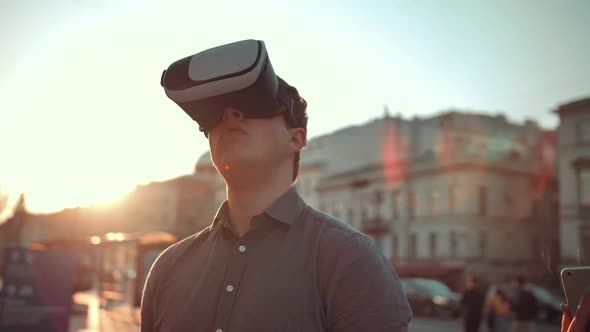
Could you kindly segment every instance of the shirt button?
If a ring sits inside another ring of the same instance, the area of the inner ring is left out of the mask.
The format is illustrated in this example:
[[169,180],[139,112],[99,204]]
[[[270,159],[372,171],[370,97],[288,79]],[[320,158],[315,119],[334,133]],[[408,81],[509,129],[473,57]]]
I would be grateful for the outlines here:
[[243,253],[244,252],[246,251],[246,246],[242,245],[239,246],[239,251]]
[[229,285],[226,287],[226,291],[228,292],[232,292],[234,289],[235,288],[231,285]]

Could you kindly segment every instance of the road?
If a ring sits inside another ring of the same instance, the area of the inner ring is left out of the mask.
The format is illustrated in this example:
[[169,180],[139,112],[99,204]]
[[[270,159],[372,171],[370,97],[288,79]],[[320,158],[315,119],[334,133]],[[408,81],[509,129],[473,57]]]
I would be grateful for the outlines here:
[[[462,325],[460,320],[442,319],[428,319],[420,317],[415,317],[410,325],[409,332],[435,332],[439,331],[444,332],[463,332]],[[560,330],[559,325],[555,324],[552,325],[548,324],[539,324],[538,322],[535,332],[555,332]],[[486,332],[487,330],[483,325],[480,331],[482,332]]]

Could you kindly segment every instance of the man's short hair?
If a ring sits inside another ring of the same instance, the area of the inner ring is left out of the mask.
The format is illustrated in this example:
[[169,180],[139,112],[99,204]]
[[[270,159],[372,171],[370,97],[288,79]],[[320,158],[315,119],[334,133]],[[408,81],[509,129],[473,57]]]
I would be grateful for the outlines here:
[[[308,116],[306,111],[307,107],[307,103],[305,99],[301,97],[295,87],[291,86],[281,79],[279,79],[279,94],[282,94],[283,100],[293,100],[293,112],[292,114],[288,112],[283,114],[283,116],[288,128],[302,128],[307,131]],[[293,182],[297,179],[299,168],[300,152],[297,152],[294,159],[292,180]]]

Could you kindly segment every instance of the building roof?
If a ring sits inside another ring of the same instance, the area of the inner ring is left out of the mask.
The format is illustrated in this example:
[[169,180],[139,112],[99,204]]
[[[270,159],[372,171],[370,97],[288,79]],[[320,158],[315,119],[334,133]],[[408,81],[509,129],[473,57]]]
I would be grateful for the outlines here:
[[560,105],[557,110],[554,111],[561,116],[567,115],[568,114],[582,112],[586,112],[590,113],[590,97],[587,97],[587,98],[576,100],[572,102],[565,104]]

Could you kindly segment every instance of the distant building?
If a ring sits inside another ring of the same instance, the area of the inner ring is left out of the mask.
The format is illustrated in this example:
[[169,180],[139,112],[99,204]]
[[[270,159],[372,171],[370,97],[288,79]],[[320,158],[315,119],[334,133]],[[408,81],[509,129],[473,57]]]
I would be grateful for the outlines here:
[[68,250],[78,258],[76,285],[89,285],[88,280],[94,276],[100,276],[105,298],[140,305],[141,292],[150,267],[161,251],[176,241],[200,231],[209,225],[217,207],[213,183],[209,177],[195,174],[191,174],[169,180],[140,185],[119,200],[106,205],[67,209],[54,213],[43,214],[27,212],[23,197],[13,217],[0,225],[0,256],[5,247],[16,246],[41,249],[46,248],[59,248]]
[[[361,125],[349,127],[310,140],[307,149],[302,152],[297,188],[307,203],[337,217],[369,235],[402,276],[417,276],[437,278],[459,288],[465,273],[479,273],[487,282],[499,281],[521,273],[538,282],[553,281],[558,250],[557,184],[555,174],[555,138],[553,132],[539,128],[532,120],[521,124],[510,123],[504,117],[454,112],[432,117],[405,119],[388,115]],[[67,242],[99,236],[108,240],[109,233],[123,233],[141,243],[141,234],[164,233],[180,239],[199,231],[209,225],[219,206],[226,198],[225,184],[212,163],[208,152],[199,157],[193,174],[169,180],[141,185],[117,202],[107,206],[70,209],[55,214],[41,215],[18,210],[14,218],[0,226],[0,234],[6,242],[16,233],[22,244]],[[567,208],[562,207],[562,251],[570,256],[579,245],[570,243],[572,236],[582,243],[587,240],[575,235],[583,225],[580,217],[572,218],[567,206],[573,206],[576,213],[582,216],[586,208],[575,192],[561,193]],[[140,257],[154,258],[161,248],[146,252],[128,246],[114,249],[113,257],[128,256],[141,263],[137,274],[143,277],[151,261]],[[576,124],[582,138],[584,120],[562,120],[578,114],[576,103],[560,109],[561,123],[559,135],[560,148],[566,141],[562,138],[572,132],[564,126]],[[586,162],[580,153],[571,156],[573,174],[583,183]]]
[[94,236],[104,236],[109,233],[139,234],[153,232],[166,232],[178,238],[182,238],[198,232],[210,224],[210,219],[217,209],[212,182],[207,177],[192,174],[165,181],[136,186],[134,190],[117,201],[106,205],[66,209],[53,213],[31,213],[23,206],[16,209],[15,215],[0,226],[0,246],[29,246],[33,244],[64,244],[88,240]]
[[335,216],[370,235],[384,255],[392,261],[400,274],[432,277],[459,284],[464,273],[478,273],[489,281],[498,281],[521,273],[541,282],[553,279],[554,271],[546,264],[554,264],[557,253],[557,189],[553,165],[555,146],[552,132],[541,129],[532,120],[520,125],[510,123],[503,117],[452,112],[431,118],[406,120],[387,116],[362,125],[347,128],[313,139],[302,155],[301,170],[297,185],[301,194],[309,204]]
[[590,97],[559,106],[556,112],[559,116],[560,122],[558,131],[560,212],[561,256],[561,265],[590,265]]

